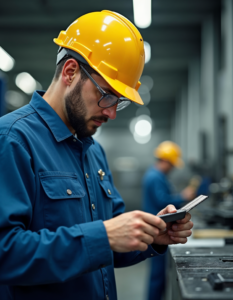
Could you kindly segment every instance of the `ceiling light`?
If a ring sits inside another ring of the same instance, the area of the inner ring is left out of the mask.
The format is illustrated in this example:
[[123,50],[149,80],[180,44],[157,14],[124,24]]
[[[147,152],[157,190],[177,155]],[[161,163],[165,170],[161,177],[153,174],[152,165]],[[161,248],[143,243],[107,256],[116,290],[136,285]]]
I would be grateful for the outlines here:
[[136,130],[135,127],[136,129],[136,125],[138,126],[140,126],[140,122],[139,125],[136,124],[140,121],[147,121],[151,126],[151,130],[152,128],[152,120],[149,116],[145,114],[141,114],[140,116],[133,118],[130,122],[129,127],[132,134],[134,134]]
[[142,28],[146,28],[150,26],[151,24],[152,17],[151,16],[151,0],[133,0],[133,6],[134,18],[134,22],[136,26]]
[[22,72],[16,76],[16,78],[15,82],[18,87],[27,94],[32,94],[36,88],[37,87],[37,83],[35,79],[28,73],[24,72]]
[[145,63],[148,63],[150,61],[151,57],[151,47],[149,43],[145,41],[144,42],[145,57]]
[[15,61],[1,46],[0,48],[0,69],[1,69],[6,72],[11,70],[13,68]]
[[144,144],[148,143],[151,139],[151,134],[150,134],[146,136],[141,136],[137,135],[136,131],[133,136],[134,136],[135,141],[140,144]]
[[135,131],[137,135],[142,136],[146,136],[150,134],[152,127],[150,122],[146,120],[140,120],[136,123],[135,127]]

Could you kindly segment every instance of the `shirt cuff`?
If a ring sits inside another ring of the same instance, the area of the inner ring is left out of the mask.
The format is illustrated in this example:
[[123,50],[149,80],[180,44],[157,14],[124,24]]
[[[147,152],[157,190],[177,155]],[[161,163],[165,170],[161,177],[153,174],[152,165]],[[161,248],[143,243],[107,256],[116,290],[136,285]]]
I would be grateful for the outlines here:
[[165,254],[168,248],[168,247],[167,245],[163,245],[151,244],[150,246],[159,254],[157,255],[161,255]]
[[149,245],[147,250],[143,252],[141,252],[143,256],[145,259],[150,258],[161,255],[165,254],[167,250],[168,246],[164,245],[160,245],[152,244],[153,245]]
[[84,240],[84,244],[85,244],[89,259],[89,266],[88,272],[96,270],[105,266],[113,264],[112,250],[111,250],[105,227],[103,223],[103,221],[99,220],[97,221],[80,224],[79,226],[83,234]]

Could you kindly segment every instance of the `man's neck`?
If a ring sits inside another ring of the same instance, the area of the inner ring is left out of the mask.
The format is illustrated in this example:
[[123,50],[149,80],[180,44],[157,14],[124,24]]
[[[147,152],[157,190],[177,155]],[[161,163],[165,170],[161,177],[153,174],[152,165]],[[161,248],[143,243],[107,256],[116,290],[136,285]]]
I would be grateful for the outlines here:
[[59,116],[66,125],[68,128],[72,133],[72,134],[76,134],[74,130],[69,123],[66,114],[65,116],[65,111],[64,104],[65,106],[64,99],[64,91],[59,82],[60,81],[53,81],[46,92],[43,96],[43,98],[54,110]]

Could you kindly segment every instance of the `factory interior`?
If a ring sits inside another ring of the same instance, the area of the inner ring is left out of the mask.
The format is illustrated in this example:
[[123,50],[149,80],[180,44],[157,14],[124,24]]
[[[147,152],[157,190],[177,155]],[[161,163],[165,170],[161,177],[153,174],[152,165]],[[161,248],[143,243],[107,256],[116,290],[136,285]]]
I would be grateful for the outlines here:
[[[188,186],[192,186],[197,196],[204,194],[210,197],[190,212],[194,225],[191,236],[186,244],[168,246],[165,291],[161,299],[152,298],[156,300],[215,299],[233,299],[233,134],[231,130],[233,126],[233,0],[160,0],[76,1],[45,0],[23,1],[11,0],[0,2],[0,117],[28,104],[35,90],[47,90],[54,75],[58,47],[53,41],[61,30],[65,30],[71,22],[86,13],[105,10],[111,10],[124,16],[135,25],[143,37],[145,54],[145,66],[140,80],[141,85],[138,91],[144,103],[143,106],[133,103],[124,110],[117,112],[117,117],[98,128],[93,138],[101,144],[105,152],[115,185],[125,203],[125,211],[143,210],[143,198],[142,183],[144,175],[148,169],[155,164],[154,149],[164,141],[172,141],[182,149],[183,168],[176,168],[168,175],[175,195]],[[147,300],[150,277],[150,258],[134,266],[115,269],[118,300]],[[136,12],[136,2],[141,10]],[[140,18],[144,14],[148,13],[145,19]]]

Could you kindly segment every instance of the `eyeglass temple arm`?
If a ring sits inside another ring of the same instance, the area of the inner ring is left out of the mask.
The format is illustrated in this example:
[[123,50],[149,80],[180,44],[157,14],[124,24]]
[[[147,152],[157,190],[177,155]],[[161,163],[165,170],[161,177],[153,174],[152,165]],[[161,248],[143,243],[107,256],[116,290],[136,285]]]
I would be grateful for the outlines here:
[[[95,84],[99,91],[103,94],[107,94],[97,83],[86,70],[80,63],[80,66],[85,73],[91,81]],[[132,101],[125,97],[122,97],[118,98],[118,100],[125,101],[127,101],[132,102]]]

